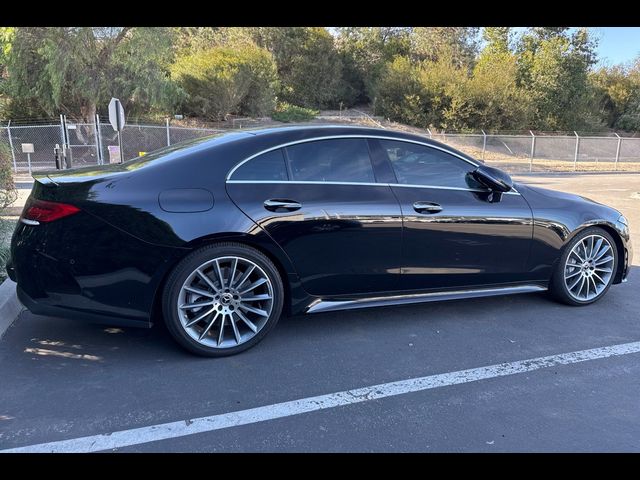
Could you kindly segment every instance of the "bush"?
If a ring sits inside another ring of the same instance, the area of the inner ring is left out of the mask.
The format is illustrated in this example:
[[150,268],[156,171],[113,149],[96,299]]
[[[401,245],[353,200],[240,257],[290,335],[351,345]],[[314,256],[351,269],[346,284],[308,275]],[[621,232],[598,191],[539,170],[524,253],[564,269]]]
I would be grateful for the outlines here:
[[312,109],[301,107],[284,102],[281,102],[270,116],[275,120],[282,122],[300,122],[309,121],[315,118],[320,113],[317,111]]
[[422,127],[428,127],[430,122],[428,111],[431,103],[420,81],[418,69],[405,57],[398,57],[393,61],[387,64],[375,88],[374,111],[376,115],[380,115],[391,120]]
[[518,89],[515,82],[516,68],[515,60],[511,54],[496,55],[491,58],[481,58],[471,76],[466,68],[458,66],[451,58],[444,57],[434,61],[412,62],[407,57],[396,57],[393,62],[388,63],[376,87],[375,112],[390,119],[424,128],[432,127],[460,131],[482,128],[492,129],[525,128],[530,116],[530,105],[524,92]]
[[[12,161],[11,152],[9,146],[0,139],[0,214],[4,214],[4,209],[13,203],[17,198],[17,192],[13,180]],[[9,256],[9,246],[13,222],[8,221],[0,218],[0,282],[6,277],[5,266]]]
[[640,118],[636,115],[623,114],[617,121],[614,128],[626,131],[636,131],[640,130]]
[[269,52],[252,44],[236,48],[216,47],[181,57],[171,67],[171,76],[186,95],[183,105],[185,113],[203,117],[212,120],[221,120],[230,114],[261,116],[269,114],[274,108],[278,81],[275,61]]
[[342,76],[342,61],[335,47],[333,36],[325,29],[321,27],[266,27],[265,32],[264,45],[273,53],[277,63],[282,86],[279,94],[279,98],[290,103],[309,108],[330,108],[337,107],[344,96],[345,86]]
[[11,151],[9,146],[0,138],[0,213],[17,199],[17,191],[13,180],[12,159]]

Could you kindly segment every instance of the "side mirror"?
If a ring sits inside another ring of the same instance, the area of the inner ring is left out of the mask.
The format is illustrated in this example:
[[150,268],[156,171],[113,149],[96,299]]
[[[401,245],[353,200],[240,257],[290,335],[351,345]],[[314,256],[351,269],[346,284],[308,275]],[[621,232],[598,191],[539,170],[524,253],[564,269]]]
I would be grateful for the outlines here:
[[508,174],[496,168],[485,165],[480,165],[472,173],[473,178],[477,181],[491,190],[495,192],[503,193],[511,190],[513,186],[513,180]]

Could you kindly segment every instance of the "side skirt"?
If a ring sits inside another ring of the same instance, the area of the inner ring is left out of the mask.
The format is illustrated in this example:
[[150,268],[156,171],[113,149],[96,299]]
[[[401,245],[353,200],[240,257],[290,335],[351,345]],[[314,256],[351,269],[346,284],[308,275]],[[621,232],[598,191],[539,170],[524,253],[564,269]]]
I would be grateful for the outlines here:
[[338,301],[334,300],[319,300],[315,302],[307,309],[306,313],[316,313],[340,310],[344,310],[404,304],[424,303],[429,302],[494,296],[523,293],[528,293],[546,291],[548,287],[532,284],[530,285],[524,285],[504,287],[482,288],[478,288],[463,290],[387,296],[381,296]]

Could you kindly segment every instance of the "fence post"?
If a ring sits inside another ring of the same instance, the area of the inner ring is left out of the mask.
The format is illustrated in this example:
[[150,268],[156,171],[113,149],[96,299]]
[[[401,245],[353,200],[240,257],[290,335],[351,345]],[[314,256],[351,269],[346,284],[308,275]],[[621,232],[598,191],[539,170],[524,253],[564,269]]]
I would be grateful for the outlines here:
[[170,135],[169,119],[167,116],[166,118],[166,132],[167,146],[171,146]]
[[71,143],[70,142],[69,131],[66,119],[66,115],[63,115],[64,124],[65,132],[65,136],[67,140],[68,154],[69,163],[68,169],[69,167],[70,169],[73,164],[73,159]]
[[95,143],[97,158],[97,165],[101,165],[102,164],[101,157],[101,151],[99,139],[99,119],[97,113],[94,118],[94,127]]
[[481,157],[484,161],[486,147],[487,137],[487,136],[484,130],[481,130],[483,135],[483,140],[482,157]]
[[532,137],[532,141],[530,154],[529,171],[530,172],[532,172],[533,159],[535,154],[536,138],[535,134],[530,130],[530,133]]
[[71,148],[69,147],[68,130],[66,127],[66,117],[64,114],[60,114],[60,120],[61,136],[63,157],[65,165],[65,169],[71,168],[71,160],[72,162],[71,153]]
[[7,132],[12,156],[14,168],[14,172],[18,173],[17,172],[17,165],[13,145],[10,127],[11,121],[10,119],[7,126]]
[[96,112],[95,119],[96,133],[97,143],[99,164],[104,166],[103,150],[103,146],[101,132],[101,127],[99,115]]
[[617,171],[617,168],[620,154],[622,139],[616,132],[615,134],[618,139],[614,168],[614,171]]
[[579,148],[580,138],[576,131],[574,131],[574,133],[576,137],[576,143],[574,157],[574,171],[576,171],[577,167],[577,161],[579,152]]
[[430,129],[428,128],[426,129],[429,134],[429,138],[432,138],[432,133]]
[[66,156],[66,142],[65,138],[64,123],[63,116],[64,115],[60,114],[60,137],[61,143],[63,150],[63,152],[65,152],[63,156]]

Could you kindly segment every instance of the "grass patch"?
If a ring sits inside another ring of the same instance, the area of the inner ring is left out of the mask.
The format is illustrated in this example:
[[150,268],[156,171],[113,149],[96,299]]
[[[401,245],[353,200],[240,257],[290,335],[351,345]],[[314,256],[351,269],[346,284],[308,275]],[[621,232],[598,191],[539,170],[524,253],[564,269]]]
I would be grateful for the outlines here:
[[319,111],[294,105],[285,102],[279,104],[271,116],[273,120],[287,123],[294,122],[303,122],[313,120],[319,113]]

